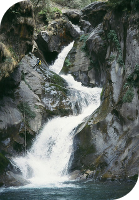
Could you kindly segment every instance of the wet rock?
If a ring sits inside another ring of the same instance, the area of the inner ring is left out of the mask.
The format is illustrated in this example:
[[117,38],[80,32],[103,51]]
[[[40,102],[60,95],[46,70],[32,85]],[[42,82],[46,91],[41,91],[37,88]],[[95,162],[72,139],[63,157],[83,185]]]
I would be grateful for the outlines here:
[[76,40],[72,49],[67,56],[63,67],[61,71],[61,73],[67,74],[68,73],[72,74],[74,76],[75,80],[79,81],[84,85],[89,86],[102,85],[105,81],[105,77],[103,69],[104,68],[103,63],[104,60],[106,55],[106,50],[107,44],[105,39],[105,35],[102,24],[100,24],[89,34],[85,34],[81,35],[79,40]]
[[[139,107],[138,94],[138,78],[137,67],[139,62],[137,54],[139,54],[138,50],[139,42],[137,38],[137,27],[135,21],[137,22],[139,17],[136,12],[134,16],[127,18],[124,14],[118,15],[115,13],[109,12],[104,18],[103,24],[98,25],[92,32],[86,42],[88,48],[92,59],[96,59],[97,58],[99,66],[99,71],[98,75],[103,84],[103,88],[101,96],[102,101],[100,107],[93,113],[92,117],[88,120],[88,124],[84,124],[83,129],[78,132],[74,139],[74,157],[71,169],[75,169],[95,171],[94,178],[117,180],[117,178],[124,179],[133,176],[138,173],[138,168],[139,158],[137,152],[139,151],[138,128],[138,111]],[[117,44],[108,38],[108,34],[110,30],[115,30],[117,37]],[[134,97],[127,101],[122,100],[129,89],[131,87]],[[90,144],[94,147],[95,151],[87,151]],[[120,50],[123,62],[118,60]],[[134,17],[135,22],[131,25],[131,23]],[[96,73],[97,69],[95,67],[93,73]],[[89,140],[84,140],[85,136]]]
[[91,23],[88,21],[81,19],[79,23],[79,24],[81,28],[81,30],[85,31],[84,32],[84,33],[88,33],[92,31],[93,29]]
[[86,54],[86,52],[82,50],[83,44],[84,46],[84,41],[77,40],[74,44],[74,45],[72,49],[69,53],[66,59],[63,67],[60,73],[68,74],[69,73],[73,75],[75,79],[75,80],[80,81],[85,85],[89,85],[88,69],[90,65],[90,60]]
[[57,55],[62,49],[63,47],[67,45],[74,39],[80,36],[80,34],[70,22],[66,20],[60,19],[53,21],[48,27],[48,31],[42,31],[38,36],[36,41],[39,48],[43,53],[45,58],[49,63],[51,57],[51,61],[55,59]]
[[77,170],[73,171],[73,172],[69,174],[69,178],[70,180],[74,180],[79,179],[81,172],[80,170]]
[[4,179],[4,185],[8,187],[11,186],[23,186],[29,184],[30,182],[22,177],[21,175],[15,174],[13,172],[9,171],[7,171],[5,176]]

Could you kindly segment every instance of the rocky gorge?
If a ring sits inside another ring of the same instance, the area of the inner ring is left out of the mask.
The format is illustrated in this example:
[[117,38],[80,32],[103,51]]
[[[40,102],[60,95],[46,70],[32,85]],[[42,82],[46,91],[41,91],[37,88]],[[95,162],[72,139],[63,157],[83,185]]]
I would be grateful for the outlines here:
[[[7,186],[24,185],[28,183],[20,176],[20,172],[10,163],[12,155],[24,155],[31,145],[34,139],[46,122],[55,116],[67,116],[72,114],[71,103],[69,96],[70,92],[64,79],[49,69],[50,64],[54,61],[65,45],[68,45],[71,41],[75,41],[73,47],[66,58],[60,74],[71,74],[76,80],[89,87],[102,87],[101,100],[101,105],[84,123],[77,127],[75,136],[69,171],[74,178],[79,178],[84,179],[89,178],[103,180],[130,179],[137,179],[138,174],[139,154],[138,156],[139,141],[138,137],[139,115],[139,29],[138,23],[139,21],[139,13],[131,8],[127,11],[110,9],[106,2],[95,2],[82,9],[81,11],[65,11],[53,21],[48,24],[47,30],[41,31],[35,35],[35,22],[32,4],[26,1],[16,4],[8,10],[2,20],[0,32],[0,186]],[[41,66],[36,65],[38,56],[42,62]],[[79,31],[76,25],[81,28]]]

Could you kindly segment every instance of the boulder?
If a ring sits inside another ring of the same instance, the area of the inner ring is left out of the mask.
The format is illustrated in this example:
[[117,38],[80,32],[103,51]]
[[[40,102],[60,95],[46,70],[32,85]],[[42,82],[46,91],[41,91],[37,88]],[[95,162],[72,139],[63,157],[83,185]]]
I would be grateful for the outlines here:
[[4,184],[6,187],[13,186],[24,186],[30,183],[29,181],[25,179],[20,175],[16,174],[11,171],[7,171],[5,176],[4,179]]
[[79,24],[81,28],[82,31],[83,29],[84,33],[88,33],[92,31],[93,29],[93,28],[90,22],[82,19],[81,18]]
[[74,39],[80,36],[80,34],[73,25],[69,21],[61,19],[60,19],[53,21],[48,27],[48,31],[44,31],[40,32],[38,36],[36,41],[39,48],[43,53],[46,60],[46,61],[51,62],[49,61],[54,61],[59,52],[61,51],[63,47],[67,45]]
[[78,12],[73,10],[69,11],[71,10],[67,10],[62,13],[70,20],[68,21],[70,21],[74,24],[79,24],[79,21],[81,16],[81,12]]

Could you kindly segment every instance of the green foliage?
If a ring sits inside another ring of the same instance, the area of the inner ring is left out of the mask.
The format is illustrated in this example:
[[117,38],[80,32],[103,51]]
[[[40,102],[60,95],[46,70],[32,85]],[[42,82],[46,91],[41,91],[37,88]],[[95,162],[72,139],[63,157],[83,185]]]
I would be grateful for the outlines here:
[[9,50],[13,58],[18,61],[18,59],[19,59],[17,54],[14,50],[13,47],[10,47]]
[[67,58],[66,57],[65,64],[68,68],[71,64],[70,60]]
[[123,98],[123,103],[127,102],[129,103],[130,101],[131,103],[134,96],[134,93],[133,88],[135,87],[139,87],[139,64],[137,64],[136,63],[134,72],[127,77],[126,82],[124,85],[124,89],[128,89],[127,90]]
[[38,14],[40,15],[44,15],[45,14],[46,15],[47,14],[47,10],[46,9],[42,9]]
[[58,75],[54,73],[53,72],[53,76],[51,78],[51,83],[53,83],[62,87],[65,87],[66,83],[64,79]]
[[109,58],[109,60],[111,63],[114,59],[115,61],[116,56],[115,55],[111,55]]
[[138,86],[139,78],[139,65],[137,64],[136,63],[134,72],[127,77],[127,84],[129,84],[131,86],[138,87],[139,85]]
[[132,101],[134,97],[134,92],[133,88],[129,88],[126,92],[123,98],[123,103],[129,102],[128,103],[132,102]]
[[127,10],[139,10],[139,1],[137,0],[108,0],[108,4],[111,8],[124,11]]
[[[118,37],[115,31],[114,30],[110,30],[110,31],[107,36],[109,40],[113,42],[118,53],[118,56],[117,61],[119,64],[120,65],[124,67],[124,62],[123,61],[121,48],[120,43],[118,39]],[[111,56],[110,59],[111,61]]]
[[57,12],[61,14],[62,14],[62,12],[59,8],[55,7],[52,7],[51,10],[51,12],[56,13]]
[[1,152],[0,154],[0,173],[3,173],[10,162],[9,161]]
[[88,40],[89,35],[88,34],[84,34],[82,35],[81,35],[79,40],[82,41],[86,42],[87,38]]
[[82,36],[81,34],[79,41],[82,42],[83,42],[83,44],[81,48],[82,51],[85,51],[86,49],[86,42],[89,36],[88,34],[83,34]]
[[117,61],[121,66],[125,66],[124,65],[123,59],[121,55],[119,55]]
[[21,102],[18,106],[18,108],[23,115],[24,117],[25,115],[25,120],[27,123],[27,120],[32,119],[34,119],[36,116],[35,112],[31,110],[31,109],[28,103],[26,102]]
[[112,42],[113,40],[114,45],[115,43],[116,48],[119,52],[120,54],[121,48],[116,32],[114,30],[110,30],[110,32],[108,34],[108,40],[109,38]]

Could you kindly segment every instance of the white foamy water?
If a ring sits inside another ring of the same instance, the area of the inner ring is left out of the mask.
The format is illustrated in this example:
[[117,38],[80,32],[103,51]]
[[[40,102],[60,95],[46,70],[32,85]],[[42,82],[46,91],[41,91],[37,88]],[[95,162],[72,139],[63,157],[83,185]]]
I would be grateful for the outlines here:
[[[84,118],[90,115],[100,104],[100,98],[101,88],[88,88],[81,85],[81,83],[75,81],[71,75],[61,75],[67,81],[69,90],[71,90],[71,101],[74,102],[74,100],[79,102],[80,110],[81,110],[80,114],[72,115],[64,117],[57,117],[51,120],[46,124],[41,132],[36,139],[33,145],[25,157],[18,157],[13,159],[14,163],[19,167],[22,173],[24,178],[30,180],[33,185],[47,185],[65,181],[68,180],[68,165],[73,148],[72,147],[73,143],[74,131],[79,124],[83,122]],[[61,70],[65,58],[67,54],[74,44],[72,43],[62,51],[58,58],[55,62],[54,65],[50,67],[52,71],[59,73]]]
[[59,53],[58,57],[53,65],[52,65],[48,68],[58,74],[60,73],[58,72],[60,72],[62,68],[66,57],[68,53],[71,49],[73,46],[74,42],[72,42],[62,50],[61,53]]

